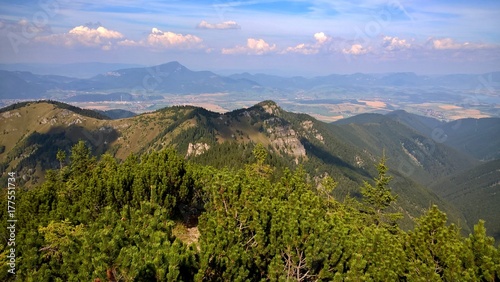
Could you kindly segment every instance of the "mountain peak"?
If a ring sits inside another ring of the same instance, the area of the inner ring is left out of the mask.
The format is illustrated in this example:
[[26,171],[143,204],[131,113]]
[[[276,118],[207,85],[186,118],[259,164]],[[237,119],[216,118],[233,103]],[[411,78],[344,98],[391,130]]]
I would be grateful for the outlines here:
[[266,101],[259,102],[259,103],[255,105],[258,106],[265,107],[263,106],[272,107],[279,107],[276,102],[275,102],[272,100],[264,100]]
[[395,110],[388,113],[385,115],[398,114],[408,114],[408,112],[402,109],[397,109],[399,110]]
[[255,107],[259,107],[263,109],[266,112],[273,115],[277,115],[280,113],[281,109],[277,104],[277,103],[271,100],[265,100],[255,105]]
[[172,62],[168,62],[160,65],[164,65],[179,66],[183,66],[182,64],[177,61],[170,61]]
[[170,62],[158,65],[159,68],[162,69],[167,69],[172,70],[176,69],[179,70],[184,69],[182,70],[187,70],[187,68],[183,65],[177,61],[172,61]]

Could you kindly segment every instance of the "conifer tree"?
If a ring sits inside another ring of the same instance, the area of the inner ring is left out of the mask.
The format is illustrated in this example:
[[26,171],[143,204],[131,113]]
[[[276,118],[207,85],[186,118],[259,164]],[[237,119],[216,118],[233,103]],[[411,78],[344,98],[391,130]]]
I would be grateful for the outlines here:
[[71,171],[77,175],[79,174],[81,175],[85,173],[90,171],[89,166],[96,160],[91,157],[91,150],[84,141],[80,140],[77,144],[72,147],[70,158],[71,164]]
[[401,217],[401,215],[397,213],[389,214],[382,214],[392,203],[396,201],[397,196],[393,195],[389,187],[389,183],[393,177],[388,175],[387,174],[388,168],[386,165],[385,153],[377,166],[378,176],[374,178],[375,185],[374,186],[366,181],[361,189],[361,193],[363,196],[363,200],[367,205],[368,213],[373,215],[374,224],[378,225],[382,224],[386,220],[391,225],[395,225],[395,220]]
[[61,150],[58,150],[56,157],[60,164],[60,169],[64,168],[63,167],[63,165],[66,159],[66,155],[65,151]]

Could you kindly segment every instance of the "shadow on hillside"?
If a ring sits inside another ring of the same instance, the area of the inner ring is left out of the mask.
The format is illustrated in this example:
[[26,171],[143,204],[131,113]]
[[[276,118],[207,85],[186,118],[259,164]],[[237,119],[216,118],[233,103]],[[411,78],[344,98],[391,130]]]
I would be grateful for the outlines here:
[[306,150],[306,151],[319,159],[326,164],[346,169],[352,171],[354,171],[368,178],[372,177],[368,172],[362,169],[355,167],[336,156],[332,154],[324,149],[310,142],[305,138],[301,138],[300,142],[302,143]]
[[15,157],[24,157],[19,166],[20,169],[24,168],[33,169],[39,164],[43,170],[59,168],[59,162],[56,158],[57,150],[64,150],[69,157],[72,146],[76,144],[79,140],[84,140],[91,149],[93,154],[97,156],[111,149],[110,144],[119,137],[119,133],[112,127],[101,127],[100,129],[92,131],[76,124],[73,124],[67,127],[59,126],[51,128],[47,133],[32,132],[23,142],[16,147],[14,154]]

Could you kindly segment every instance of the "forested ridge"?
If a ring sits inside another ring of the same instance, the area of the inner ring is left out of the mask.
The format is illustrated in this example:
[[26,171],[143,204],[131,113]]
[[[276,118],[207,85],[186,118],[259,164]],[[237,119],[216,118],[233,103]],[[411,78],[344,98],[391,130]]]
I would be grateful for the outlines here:
[[[329,175],[342,184],[332,193],[337,200],[343,201],[347,194],[360,199],[360,188],[365,180],[373,179],[377,172],[374,165],[383,151],[387,151],[387,163],[392,169],[391,188],[399,197],[394,207],[403,212],[404,217],[399,223],[401,228],[408,230],[414,227],[412,217],[420,217],[431,204],[436,204],[447,213],[449,221],[460,224],[463,235],[470,233],[477,219],[467,220],[462,211],[446,202],[422,183],[436,180],[436,171],[440,178],[471,164],[458,153],[439,146],[430,147],[435,149],[433,154],[427,153],[429,148],[424,147],[434,142],[422,136],[416,136],[414,131],[391,123],[388,127],[396,129],[387,131],[385,126],[378,126],[379,130],[367,132],[360,127],[355,130],[321,122],[306,114],[287,112],[272,101],[263,101],[251,107],[222,114],[211,112],[205,109],[191,106],[174,106],[124,119],[114,120],[97,119],[44,102],[25,104],[0,115],[0,127],[5,128],[0,133],[0,155],[0,183],[7,185],[7,172],[14,171],[18,173],[18,185],[33,187],[42,184],[45,178],[45,170],[59,168],[56,152],[63,149],[68,155],[72,146],[80,140],[87,142],[96,156],[108,153],[122,162],[132,153],[139,155],[169,147],[173,148],[188,161],[221,169],[228,165],[235,169],[241,169],[254,161],[252,151],[256,143],[262,144],[269,152],[268,163],[275,168],[270,180],[279,180],[283,175],[284,167],[293,170],[302,167],[309,178],[317,184],[322,177]],[[495,221],[487,217],[488,235],[496,237]],[[490,214],[495,214],[496,206],[490,206]],[[413,162],[413,157],[418,158],[419,164]],[[413,171],[407,172],[408,165]],[[491,199],[495,203],[495,195]]]
[[[391,173],[383,157],[377,167],[378,176],[361,187],[362,199],[348,197],[340,202],[331,192],[343,184],[325,176],[317,186],[300,166],[293,171],[285,169],[276,177],[269,155],[263,146],[257,145],[253,150],[251,163],[239,168],[218,168],[188,162],[171,148],[132,156],[121,162],[109,155],[103,155],[97,160],[83,141],[73,147],[69,157],[59,152],[60,169],[47,171],[44,184],[29,190],[19,187],[16,194],[16,275],[9,274],[7,216],[7,189],[2,190],[0,211],[2,235],[0,280],[6,281],[366,281],[498,281],[500,277],[500,252],[491,237],[487,237],[483,222],[479,221],[470,235],[463,238],[458,227],[446,224],[446,215],[434,206],[416,220],[414,229],[406,231],[397,226],[400,215],[391,208],[397,199],[390,189]],[[186,228],[199,230],[199,238],[186,239]]]

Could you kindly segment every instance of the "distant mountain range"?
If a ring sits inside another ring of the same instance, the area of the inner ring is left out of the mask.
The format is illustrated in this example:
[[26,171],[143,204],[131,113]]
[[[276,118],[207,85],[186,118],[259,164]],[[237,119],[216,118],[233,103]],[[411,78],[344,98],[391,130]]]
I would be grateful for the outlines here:
[[[466,119],[449,123],[400,111],[385,114],[363,114],[331,124],[318,121],[309,115],[287,112],[271,101],[265,101],[245,109],[240,109],[223,114],[215,113],[198,107],[186,106],[169,107],[150,113],[133,116],[129,112],[101,113],[80,109],[60,102],[43,101],[15,104],[0,110],[0,168],[2,172],[18,171],[26,187],[42,182],[43,170],[57,168],[60,164],[55,157],[59,148],[68,151],[80,139],[86,140],[97,156],[106,152],[122,160],[132,153],[140,153],[172,146],[181,154],[193,162],[221,167],[225,166],[242,167],[250,161],[254,144],[261,143],[270,151],[271,160],[276,167],[295,169],[300,166],[310,175],[311,181],[316,181],[326,174],[330,175],[340,184],[333,194],[340,199],[349,195],[357,197],[362,183],[376,175],[375,165],[384,153],[388,159],[390,174],[394,176],[391,187],[398,196],[398,208],[406,214],[405,224],[410,224],[410,217],[417,216],[432,203],[436,203],[447,212],[452,221],[460,222],[467,231],[478,217],[486,219],[488,231],[498,239],[500,233],[499,206],[494,203],[500,202],[498,170],[500,118],[470,120]],[[470,148],[477,141],[480,148]]]
[[82,79],[85,78],[90,78],[99,74],[120,69],[140,67],[144,67],[143,65],[133,64],[111,63],[89,62],[85,63],[55,64],[46,64],[40,63],[38,64],[34,63],[0,64],[0,70],[32,72],[41,75],[55,75],[78,78]]
[[[263,74],[257,74],[242,73],[228,76],[235,79],[245,79],[256,82],[262,86],[285,89],[291,88],[308,89],[327,86],[344,86],[375,87],[379,86],[410,87],[419,87],[423,86],[430,87],[444,87],[457,88],[474,89],[478,84],[478,75],[464,74],[438,75],[434,76],[424,75],[419,75],[412,73],[367,74],[359,73],[343,75],[335,74],[311,78],[297,77],[291,77],[289,78]],[[492,77],[492,81],[497,81],[500,77],[500,72],[484,74],[485,77]]]
[[67,90],[101,90],[122,89],[143,90],[148,92],[153,91],[159,91],[167,93],[179,94],[200,93],[209,93],[225,91],[234,91],[242,89],[249,89],[257,85],[256,83],[242,79],[238,80],[220,76],[208,71],[191,71],[177,62],[172,62],[148,68],[140,68],[122,69],[98,75],[92,78],[73,81],[64,86]]
[[[142,67],[110,69],[113,65],[106,65],[102,67],[103,73],[87,78],[74,78],[57,75],[35,74],[25,71],[0,71],[0,97],[4,99],[31,99],[50,98],[47,91],[51,90],[82,91],[127,92],[131,94],[138,93],[144,95],[154,93],[187,94],[227,92],[237,92],[260,91],[264,89],[272,89],[286,91],[321,89],[327,87],[374,88],[381,87],[419,87],[465,89],[474,89],[485,83],[488,90],[500,88],[496,83],[488,83],[500,80],[500,71],[481,75],[464,74],[429,76],[409,73],[369,74],[330,75],[311,78],[297,77],[281,77],[272,75],[243,73],[226,76],[221,76],[209,71],[192,71],[175,61],[151,67]],[[485,81],[480,81],[481,76]],[[425,100],[425,96],[420,97]]]

